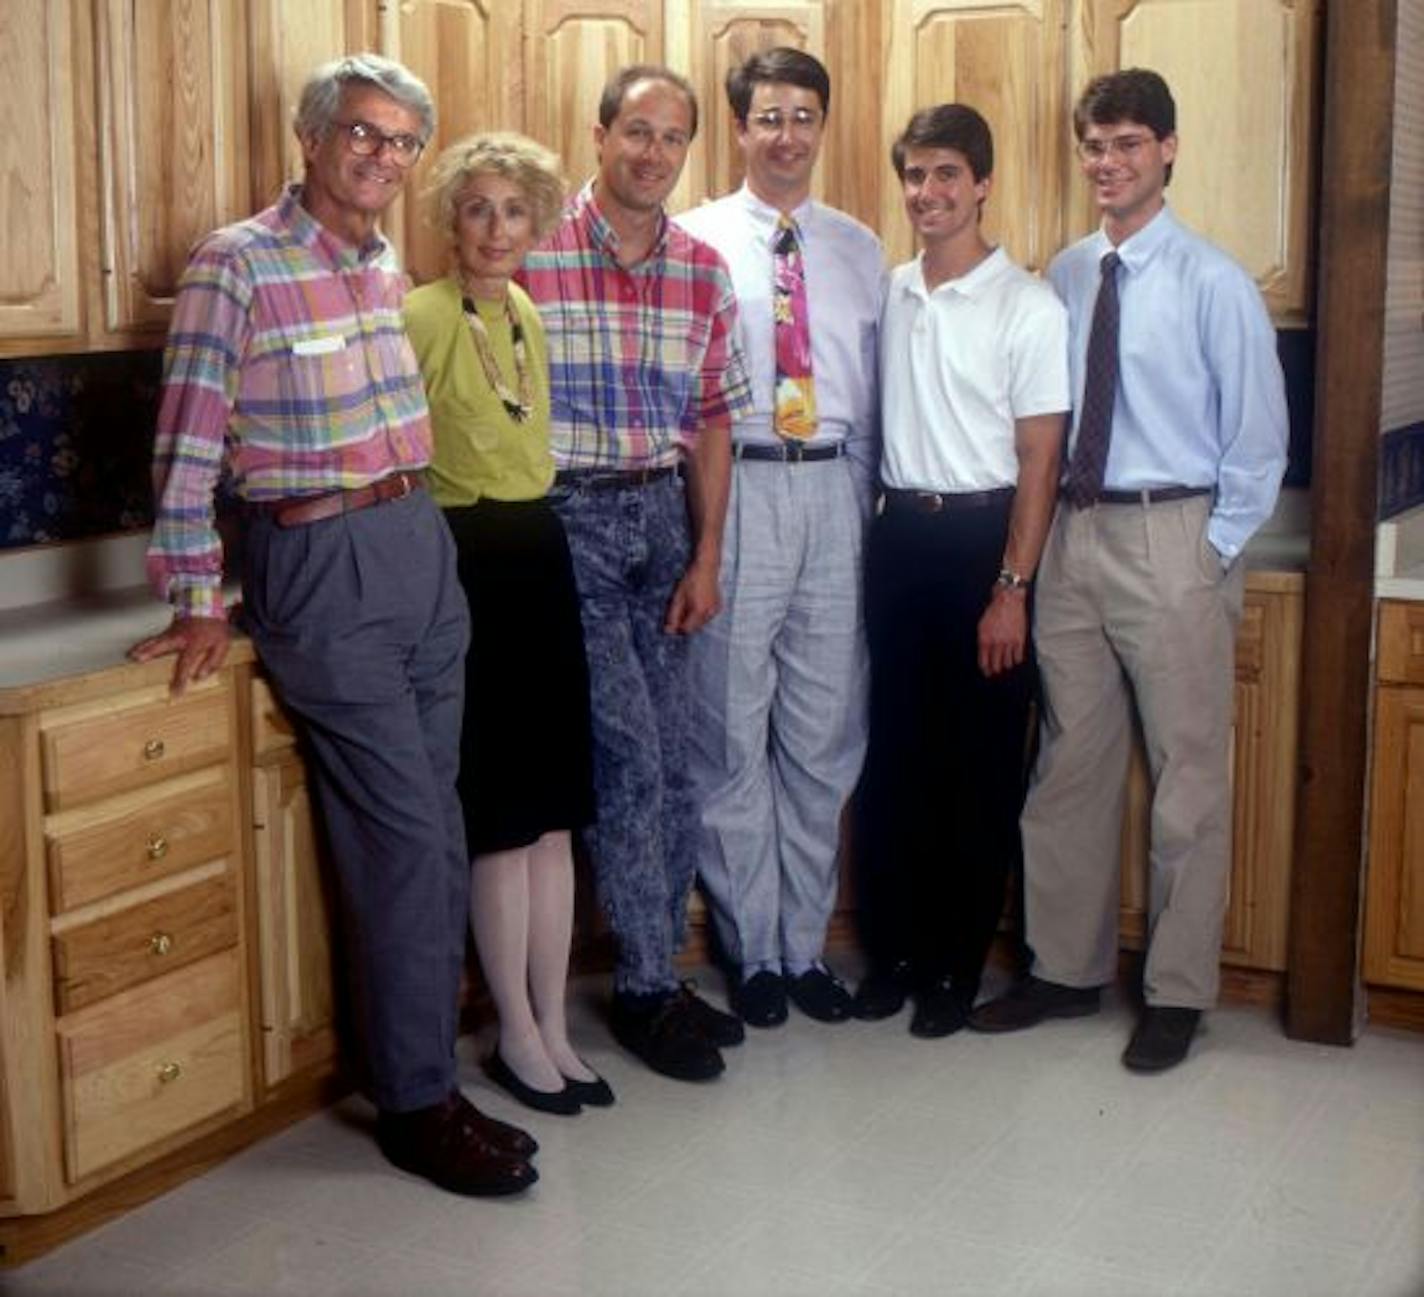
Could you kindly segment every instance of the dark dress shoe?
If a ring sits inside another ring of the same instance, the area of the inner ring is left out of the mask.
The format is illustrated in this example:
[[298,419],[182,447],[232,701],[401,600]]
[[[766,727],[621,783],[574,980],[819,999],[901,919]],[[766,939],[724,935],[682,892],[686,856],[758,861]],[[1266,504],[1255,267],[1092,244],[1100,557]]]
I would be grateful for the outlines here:
[[954,986],[950,978],[943,978],[916,995],[916,1005],[909,1028],[911,1034],[917,1037],[929,1039],[943,1038],[955,1033],[967,1025],[974,994]]
[[818,1021],[825,1023],[840,1023],[852,1017],[852,996],[843,983],[825,968],[814,966],[800,974],[786,979],[787,994],[801,1012]]
[[606,1081],[595,1074],[594,1080],[589,1081],[564,1077],[566,1090],[574,1096],[582,1106],[606,1108],[615,1105],[615,1095]]
[[461,1120],[483,1139],[517,1160],[529,1160],[538,1150],[538,1144],[534,1137],[516,1126],[501,1121],[482,1112],[458,1090],[452,1091],[451,1100],[457,1107]]
[[680,991],[649,995],[623,993],[614,995],[609,1025],[616,1040],[656,1072],[674,1079],[696,1081],[711,1080],[724,1070],[725,1064],[718,1049],[689,1018]]
[[1130,1070],[1147,1073],[1162,1072],[1184,1061],[1201,1017],[1201,1011],[1192,1008],[1147,1006],[1142,1015],[1123,1055],[1123,1063]]
[[868,1021],[883,1020],[900,1012],[908,997],[911,980],[911,972],[908,964],[901,960],[887,970],[872,969],[862,980],[852,999],[852,1015],[858,1019]]
[[769,970],[762,970],[740,984],[732,994],[732,1004],[746,1025],[761,1028],[769,1028],[781,1025],[788,1019],[788,1008],[786,982],[780,974]]
[[537,1182],[538,1172],[527,1162],[511,1155],[479,1134],[466,1119],[459,1103],[452,1095],[438,1105],[403,1113],[380,1113],[377,1123],[377,1143],[385,1157],[397,1168],[422,1177],[448,1191],[467,1196],[500,1196],[521,1192]]
[[1098,987],[1076,988],[1050,982],[1030,975],[1013,986],[1005,995],[981,1005],[969,1014],[968,1025],[975,1030],[992,1033],[1010,1032],[1031,1027],[1049,1018],[1075,1018],[1095,1014],[1100,1008],[1100,993]]
[[581,1110],[581,1102],[570,1093],[567,1083],[560,1091],[545,1091],[534,1088],[520,1079],[496,1051],[484,1062],[484,1069],[490,1080],[524,1105],[534,1110],[554,1115],[576,1116]]
[[717,1009],[696,994],[696,982],[689,980],[682,982],[676,994],[678,998],[678,1010],[703,1037],[715,1046],[722,1048],[738,1045],[745,1040],[745,1031],[741,1020],[738,1016]]

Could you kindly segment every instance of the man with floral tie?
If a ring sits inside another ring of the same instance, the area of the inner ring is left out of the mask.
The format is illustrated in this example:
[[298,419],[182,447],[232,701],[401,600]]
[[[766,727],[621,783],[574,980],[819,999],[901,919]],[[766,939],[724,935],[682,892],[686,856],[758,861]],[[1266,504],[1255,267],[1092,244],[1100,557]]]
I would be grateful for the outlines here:
[[699,871],[734,979],[733,1005],[748,1024],[767,1028],[786,1021],[789,1000],[813,1018],[833,1023],[850,1017],[850,995],[821,960],[826,930],[836,896],[840,812],[858,777],[865,746],[866,659],[861,608],[861,549],[877,454],[876,346],[885,279],[880,243],[859,221],[811,199],[811,178],[824,135],[831,90],[825,66],[799,49],[777,48],[755,54],[728,74],[727,91],[747,172],[741,189],[678,218],[686,228],[721,252],[731,271],[739,303],[739,333],[753,378],[754,410],[733,423],[733,476],[720,571],[725,609],[692,644],[695,715],[693,772],[701,807]]

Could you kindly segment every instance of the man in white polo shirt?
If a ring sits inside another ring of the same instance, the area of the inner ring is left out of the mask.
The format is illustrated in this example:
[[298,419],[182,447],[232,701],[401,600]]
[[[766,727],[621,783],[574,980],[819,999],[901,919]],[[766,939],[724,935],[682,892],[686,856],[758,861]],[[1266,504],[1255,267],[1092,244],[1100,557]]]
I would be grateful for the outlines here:
[[1026,728],[1032,681],[1029,589],[1053,513],[1069,392],[1066,313],[1052,291],[984,239],[980,223],[994,165],[991,131],[979,112],[950,103],[916,112],[891,151],[908,215],[924,251],[893,271],[881,336],[884,506],[869,532],[866,599],[872,673],[870,735],[857,837],[862,927],[870,967],[854,1001],[858,1017],[887,1018],[914,993],[913,1035],[942,1038],[964,1026],[1002,906],[1008,867],[1017,854]]

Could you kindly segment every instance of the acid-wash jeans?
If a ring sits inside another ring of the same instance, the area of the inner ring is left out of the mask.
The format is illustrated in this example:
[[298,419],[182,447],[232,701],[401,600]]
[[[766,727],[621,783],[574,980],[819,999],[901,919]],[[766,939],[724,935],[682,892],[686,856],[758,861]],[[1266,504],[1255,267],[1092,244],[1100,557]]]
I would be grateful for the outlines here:
[[687,901],[695,870],[695,814],[688,770],[689,691],[686,638],[662,629],[673,593],[686,570],[690,552],[689,523],[681,478],[670,474],[644,485],[601,489],[557,485],[549,496],[566,529],[577,583],[589,670],[596,813],[586,836],[600,901],[618,941],[615,991],[648,994],[676,988],[673,959],[683,934]]

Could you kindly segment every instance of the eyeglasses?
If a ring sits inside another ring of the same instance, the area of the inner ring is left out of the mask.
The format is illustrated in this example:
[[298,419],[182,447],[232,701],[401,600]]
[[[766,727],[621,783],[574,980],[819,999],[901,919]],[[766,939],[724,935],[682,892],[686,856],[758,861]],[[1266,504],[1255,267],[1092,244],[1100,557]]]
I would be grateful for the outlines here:
[[424,148],[424,142],[414,135],[402,132],[389,134],[366,122],[358,120],[350,122],[333,121],[332,125],[341,129],[346,133],[348,147],[352,153],[361,156],[377,156],[388,146],[397,165],[408,167],[418,159]]
[[806,133],[812,131],[820,124],[822,117],[818,111],[805,107],[797,107],[786,113],[779,109],[769,109],[750,114],[748,119],[756,128],[769,134],[779,134],[787,125],[796,133]]
[[1124,135],[1105,140],[1099,139],[1089,139],[1080,141],[1076,147],[1077,155],[1085,162],[1100,161],[1112,155],[1116,155],[1125,161],[1133,161],[1143,147],[1156,137],[1148,135]]

